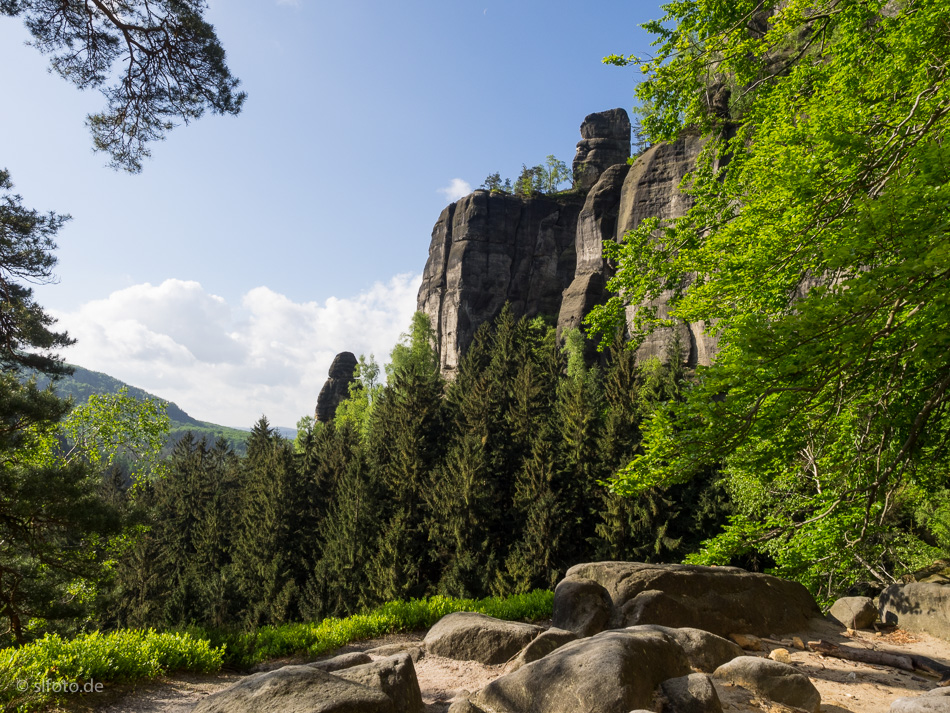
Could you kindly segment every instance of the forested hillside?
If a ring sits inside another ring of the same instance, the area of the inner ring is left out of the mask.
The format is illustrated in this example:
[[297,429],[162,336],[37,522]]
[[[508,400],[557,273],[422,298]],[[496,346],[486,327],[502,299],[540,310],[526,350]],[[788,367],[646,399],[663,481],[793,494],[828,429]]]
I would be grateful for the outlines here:
[[[162,404],[169,419],[168,441],[170,447],[188,433],[213,440],[219,438],[225,438],[239,453],[244,451],[248,432],[238,429],[200,421],[190,416],[175,403],[166,401],[134,386],[125,383],[106,374],[89,370],[75,365],[70,365],[72,373],[58,378],[53,384],[53,389],[58,396],[71,399],[76,404],[85,404],[93,394],[116,394],[124,389],[130,397],[140,401],[149,400]],[[38,388],[45,389],[51,382],[50,378],[42,374],[36,374]]]

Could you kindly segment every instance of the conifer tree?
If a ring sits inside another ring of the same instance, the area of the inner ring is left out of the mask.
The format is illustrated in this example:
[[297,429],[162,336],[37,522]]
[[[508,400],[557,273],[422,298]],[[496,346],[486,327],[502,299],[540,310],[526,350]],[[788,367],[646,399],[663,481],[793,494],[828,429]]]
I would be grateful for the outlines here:
[[425,491],[432,471],[442,456],[442,405],[443,385],[433,331],[426,314],[419,312],[414,316],[411,330],[394,350],[388,372],[389,380],[374,408],[370,431],[370,463],[386,495],[380,515],[382,526],[377,554],[371,566],[371,586],[380,600],[423,596],[435,578],[425,524],[427,517]]
[[292,452],[290,446],[270,427],[266,418],[262,417],[253,428],[247,442],[247,453],[243,465],[233,544],[231,573],[239,589],[242,601],[242,618],[244,626],[255,626],[284,619],[295,595],[294,583],[288,578],[286,555],[287,527],[286,500],[292,466]]
[[367,463],[357,426],[351,422],[325,424],[318,439],[320,467],[327,475],[329,496],[326,516],[320,525],[318,534],[321,542],[321,558],[316,566],[302,598],[301,612],[306,618],[315,619],[331,615],[340,616],[351,614],[374,603],[367,584],[367,573],[377,536],[380,492]]

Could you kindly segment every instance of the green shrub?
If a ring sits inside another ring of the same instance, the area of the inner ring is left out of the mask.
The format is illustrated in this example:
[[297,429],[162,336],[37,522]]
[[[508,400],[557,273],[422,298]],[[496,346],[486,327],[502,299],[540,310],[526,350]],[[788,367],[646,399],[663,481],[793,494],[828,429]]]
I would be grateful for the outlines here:
[[536,620],[550,617],[553,604],[553,592],[537,590],[530,593],[503,598],[493,597],[477,600],[435,596],[428,598],[389,602],[369,612],[344,618],[328,618],[319,622],[290,624],[263,627],[251,633],[240,633],[191,629],[192,634],[207,639],[215,646],[223,646],[226,650],[225,663],[240,668],[247,668],[265,660],[298,654],[318,656],[355,640],[379,637],[387,634],[428,628],[446,614],[459,611],[472,611],[507,620]]
[[80,635],[68,642],[53,633],[19,648],[0,649],[0,708],[9,711],[28,711],[41,709],[45,704],[61,700],[65,695],[91,691],[94,684],[128,682],[164,674],[171,671],[213,672],[221,667],[224,652],[223,648],[213,648],[207,640],[197,639],[183,633],[158,633],[153,630],[123,630],[111,634],[93,633]]
[[194,628],[181,632],[158,633],[153,630],[123,630],[109,634],[83,634],[69,641],[52,634],[19,648],[0,649],[0,710],[21,713],[40,710],[66,696],[89,690],[88,684],[123,683],[163,675],[171,671],[215,672],[224,664],[245,668],[265,660],[297,654],[318,656],[355,640],[378,637],[386,634],[428,628],[446,614],[459,611],[472,611],[507,620],[536,620],[550,617],[553,605],[553,592],[538,590],[530,593],[503,598],[493,597],[479,600],[447,598],[442,596],[387,603],[369,612],[344,618],[330,618],[317,622],[262,627],[251,634]]

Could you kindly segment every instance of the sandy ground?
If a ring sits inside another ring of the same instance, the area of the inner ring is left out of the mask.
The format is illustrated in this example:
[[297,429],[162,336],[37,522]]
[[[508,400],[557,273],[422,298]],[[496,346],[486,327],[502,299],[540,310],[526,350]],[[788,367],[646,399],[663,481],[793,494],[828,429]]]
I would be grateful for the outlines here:
[[[837,659],[785,646],[790,652],[793,665],[811,678],[822,697],[821,713],[887,713],[892,701],[898,697],[917,695],[937,686],[936,679],[921,674]],[[198,701],[210,694],[224,689],[242,677],[236,673],[223,673],[212,676],[183,675],[128,687],[113,687],[100,694],[86,696],[71,702],[66,710],[78,713],[189,713]],[[444,713],[454,698],[479,689],[504,673],[505,666],[488,666],[427,655],[415,665],[427,713]],[[825,622],[816,622],[812,628],[795,634],[805,641],[821,639],[835,643],[893,652],[922,654],[950,667],[950,643],[924,634],[909,634],[900,630],[882,634],[863,630],[850,636],[839,627]],[[790,710],[756,698],[744,689],[716,682],[724,711],[758,713],[765,711],[772,713]],[[387,644],[422,640],[424,631],[351,644],[333,654],[369,649]],[[763,642],[764,650],[750,653],[763,655],[782,644]],[[267,669],[304,660],[288,660],[268,662]],[[772,639],[789,642],[793,635],[788,634]]]

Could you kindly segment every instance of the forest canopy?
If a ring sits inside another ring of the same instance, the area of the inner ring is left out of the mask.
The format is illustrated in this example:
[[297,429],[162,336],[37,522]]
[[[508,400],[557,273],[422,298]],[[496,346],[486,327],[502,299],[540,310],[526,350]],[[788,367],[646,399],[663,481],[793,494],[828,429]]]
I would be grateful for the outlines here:
[[[702,369],[685,402],[657,412],[646,431],[645,453],[620,473],[614,487],[624,493],[688,479],[705,463],[724,461],[728,487],[738,509],[725,533],[710,541],[698,561],[722,562],[743,553],[760,552],[774,558],[780,572],[828,592],[858,577],[885,583],[934,554],[935,534],[950,513],[946,505],[950,333],[946,328],[950,300],[948,220],[950,164],[948,62],[950,55],[950,6],[940,0],[732,2],[671,2],[663,19],[646,26],[657,37],[655,58],[608,56],[611,64],[638,65],[645,76],[637,91],[642,107],[642,127],[652,141],[674,141],[688,132],[703,134],[704,148],[699,165],[686,182],[693,204],[686,217],[667,223],[649,219],[608,250],[619,266],[611,288],[619,293],[590,317],[590,323],[608,339],[633,304],[635,338],[672,321],[702,322],[720,337],[721,351],[713,367]],[[667,320],[646,306],[666,289],[674,293]]]

